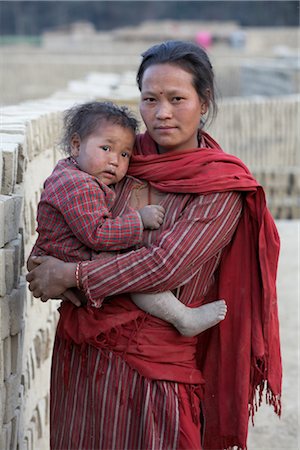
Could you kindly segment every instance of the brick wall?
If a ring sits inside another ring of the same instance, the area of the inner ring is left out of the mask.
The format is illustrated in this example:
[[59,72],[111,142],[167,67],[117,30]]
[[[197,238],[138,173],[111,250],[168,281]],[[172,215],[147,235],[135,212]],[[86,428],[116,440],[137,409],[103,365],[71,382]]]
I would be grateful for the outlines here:
[[217,118],[209,129],[210,132],[226,152],[231,153],[242,159],[265,189],[268,205],[274,217],[278,219],[293,219],[300,218],[300,135],[299,131],[300,115],[300,95],[288,95],[287,96],[267,97],[258,96],[252,97],[227,99],[219,103],[219,110]]
[[36,103],[6,108],[2,112],[1,136],[1,148],[0,243],[0,398],[0,448],[4,450],[23,449],[40,449],[47,450],[48,446],[50,353],[57,319],[56,302],[42,303],[31,296],[27,288],[24,265],[35,238],[35,222],[36,208],[44,178],[49,175],[58,156],[55,143],[58,135],[60,113],[46,111],[43,104]]
[[[61,123],[61,112],[73,104],[93,98],[112,98],[137,110],[137,94],[120,100],[120,92],[133,92],[130,76],[126,73],[112,83],[108,76],[101,79],[100,73],[98,81],[75,83],[72,90],[61,92],[46,99],[3,108],[0,129],[0,325],[0,449],[47,450],[49,429],[49,387],[50,357],[57,317],[57,303],[53,301],[44,304],[33,298],[27,288],[24,277],[26,273],[24,265],[36,237],[36,209],[44,179],[50,174],[55,163],[61,157],[57,145]],[[265,187],[272,212],[278,218],[300,218],[299,191],[299,148],[297,116],[299,120],[299,96],[289,96],[272,100],[256,99],[224,101],[220,104],[220,114],[212,129],[212,133],[224,146],[226,150],[242,158],[252,169]],[[101,97],[97,90],[101,85]]]

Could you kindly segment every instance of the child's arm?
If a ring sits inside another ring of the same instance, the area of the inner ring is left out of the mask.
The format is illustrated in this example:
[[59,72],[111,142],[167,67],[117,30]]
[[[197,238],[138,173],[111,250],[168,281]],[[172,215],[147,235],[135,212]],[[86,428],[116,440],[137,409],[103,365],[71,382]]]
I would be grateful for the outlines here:
[[150,205],[139,212],[131,208],[127,208],[125,214],[113,218],[110,211],[112,203],[110,188],[105,187],[101,188],[94,180],[86,180],[79,188],[72,186],[64,187],[68,195],[68,199],[64,199],[63,204],[60,208],[61,213],[72,232],[83,244],[97,252],[102,251],[116,251],[129,248],[140,243],[142,238],[142,233],[145,228],[151,228],[156,229],[161,225],[164,215],[164,208],[159,205]]
[[227,308],[226,304],[224,300],[215,301],[195,308],[190,308],[179,301],[171,291],[164,291],[166,292],[149,294],[143,293],[135,293],[130,295],[134,303],[142,310],[154,316],[172,324],[183,336],[195,336],[223,320],[226,316]]

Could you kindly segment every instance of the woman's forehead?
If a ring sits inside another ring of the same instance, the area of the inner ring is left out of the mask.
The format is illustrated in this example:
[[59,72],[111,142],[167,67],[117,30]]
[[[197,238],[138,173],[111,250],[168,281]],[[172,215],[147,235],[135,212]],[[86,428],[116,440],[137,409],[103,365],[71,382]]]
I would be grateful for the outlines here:
[[163,86],[169,90],[177,91],[181,87],[193,85],[193,76],[191,73],[177,65],[171,64],[157,64],[149,66],[145,71],[142,82],[142,91],[154,89],[154,88],[159,89],[159,86]]

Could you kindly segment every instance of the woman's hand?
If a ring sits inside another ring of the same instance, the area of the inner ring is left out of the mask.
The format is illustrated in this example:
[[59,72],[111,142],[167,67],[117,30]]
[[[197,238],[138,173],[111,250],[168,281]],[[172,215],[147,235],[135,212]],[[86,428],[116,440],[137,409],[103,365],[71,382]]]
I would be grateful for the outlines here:
[[71,288],[64,292],[64,293],[61,297],[62,300],[71,302],[72,303],[76,306],[79,307],[87,304],[87,300],[83,292],[78,290],[77,288]]
[[33,256],[29,258],[28,265],[30,271],[27,275],[26,278],[29,283],[29,288],[35,297],[40,299],[45,302],[51,298],[58,298],[69,288],[76,286],[75,269],[76,271],[76,263],[66,263],[60,260],[50,256]]

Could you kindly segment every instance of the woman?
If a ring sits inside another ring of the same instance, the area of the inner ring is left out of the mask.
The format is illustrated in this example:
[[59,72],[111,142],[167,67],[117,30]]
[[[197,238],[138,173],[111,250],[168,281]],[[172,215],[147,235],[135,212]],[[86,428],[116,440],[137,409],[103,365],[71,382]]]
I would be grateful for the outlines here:
[[[34,259],[35,267],[27,276],[33,295],[45,301],[79,285],[88,299],[88,306],[77,308],[67,301],[62,308],[53,354],[51,390],[51,449],[202,449],[226,449],[236,445],[243,450],[246,446],[249,412],[253,415],[255,405],[261,401],[262,390],[266,385],[269,401],[280,414],[281,369],[275,284],[279,245],[278,235],[273,221],[266,207],[263,191],[242,162],[237,158],[224,153],[216,142],[198,127],[205,117],[215,113],[214,80],[212,67],[205,52],[194,44],[180,41],[170,41],[153,47],[145,52],[137,75],[138,86],[141,92],[140,111],[147,128],[146,134],[138,136],[130,173],[134,178],[128,177],[118,188],[114,214],[119,215],[127,202],[136,208],[151,202],[159,203],[166,208],[165,222],[159,230],[144,231],[144,246],[131,252],[106,257],[105,261],[91,261],[73,264],[46,257]],[[214,298],[224,298],[228,306],[227,317],[223,322],[197,337],[181,337],[172,326],[141,311],[132,303],[128,294],[135,292],[160,292],[170,289],[185,304],[193,308]]]

